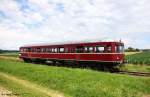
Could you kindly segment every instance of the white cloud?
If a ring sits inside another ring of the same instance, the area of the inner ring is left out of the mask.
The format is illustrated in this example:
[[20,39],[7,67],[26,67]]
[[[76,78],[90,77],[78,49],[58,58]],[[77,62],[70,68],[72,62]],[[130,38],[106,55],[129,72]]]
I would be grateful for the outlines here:
[[[149,47],[147,43],[150,40],[146,37],[150,34],[150,12],[149,14],[150,6],[150,0],[140,0],[142,1],[132,0],[121,1],[111,0],[29,0],[25,2],[18,2],[14,0],[0,0],[0,11],[4,12],[7,17],[0,17],[1,21],[0,22],[0,42],[1,48],[10,49],[16,49],[23,44],[44,42],[48,42],[48,43],[57,41],[88,40],[95,40],[93,39],[102,40],[117,40],[121,39],[125,42],[127,46],[142,47],[139,45],[143,44],[145,45],[141,48],[145,47]],[[22,6],[25,4],[27,6]]]

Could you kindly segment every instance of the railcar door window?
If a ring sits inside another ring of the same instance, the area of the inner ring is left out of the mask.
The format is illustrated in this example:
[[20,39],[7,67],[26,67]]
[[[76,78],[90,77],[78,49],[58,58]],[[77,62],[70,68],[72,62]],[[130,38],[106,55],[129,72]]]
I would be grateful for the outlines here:
[[68,51],[68,48],[65,48],[65,53],[68,53],[69,49]]
[[111,52],[111,46],[107,46],[107,52]]

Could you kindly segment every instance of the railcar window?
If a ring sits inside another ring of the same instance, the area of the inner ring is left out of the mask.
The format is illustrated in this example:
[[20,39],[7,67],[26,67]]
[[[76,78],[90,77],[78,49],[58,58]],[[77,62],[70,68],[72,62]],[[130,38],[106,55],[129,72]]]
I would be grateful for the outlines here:
[[46,52],[49,52],[49,48],[46,48]]
[[77,47],[76,50],[77,53],[83,53],[84,49],[83,47]]
[[31,52],[34,52],[34,48],[31,48]]
[[104,52],[104,47],[100,46],[96,46],[98,47],[95,47],[95,51],[98,52]]
[[36,48],[33,48],[33,52],[36,52]]
[[41,52],[44,52],[44,48],[41,48]]
[[31,50],[31,48],[26,48],[26,52],[30,52]]
[[86,53],[92,53],[93,51],[93,47],[86,47],[84,48]]
[[92,53],[93,51],[93,47],[89,47],[89,53]]
[[85,52],[89,51],[88,50],[88,47],[84,47]]
[[54,52],[54,48],[50,49],[53,51],[51,52]]
[[39,52],[42,50],[39,48],[37,48],[36,51]]
[[59,48],[59,52],[62,53],[64,52],[64,48]]
[[57,53],[57,48],[56,49],[55,47],[54,52]]
[[45,51],[42,52],[46,52],[46,48],[42,49]]
[[52,52],[52,49],[50,47],[48,52]]

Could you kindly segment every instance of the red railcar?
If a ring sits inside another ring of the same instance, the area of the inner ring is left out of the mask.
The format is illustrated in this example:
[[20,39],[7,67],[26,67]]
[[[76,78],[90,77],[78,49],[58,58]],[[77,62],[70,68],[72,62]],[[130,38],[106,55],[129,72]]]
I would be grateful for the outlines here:
[[123,63],[124,59],[124,44],[121,42],[91,42],[85,43],[81,42],[83,43],[74,43],[56,44],[52,44],[36,45],[32,45],[24,46],[20,47],[20,58],[24,60],[25,61],[40,59],[44,60],[59,61],[64,61],[69,60],[78,62],[82,61],[83,62],[97,62],[104,63],[119,64]]

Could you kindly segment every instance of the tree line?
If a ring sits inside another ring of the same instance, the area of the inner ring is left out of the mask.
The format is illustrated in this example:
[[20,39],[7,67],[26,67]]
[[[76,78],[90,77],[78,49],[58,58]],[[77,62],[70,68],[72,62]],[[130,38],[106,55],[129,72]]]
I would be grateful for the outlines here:
[[15,52],[13,53],[18,52],[20,51],[16,50],[4,50],[0,49],[0,53],[12,53]]
[[146,51],[150,52],[150,49],[140,49],[131,47],[127,47],[129,48],[125,49],[125,52],[138,52],[142,51],[146,52]]

